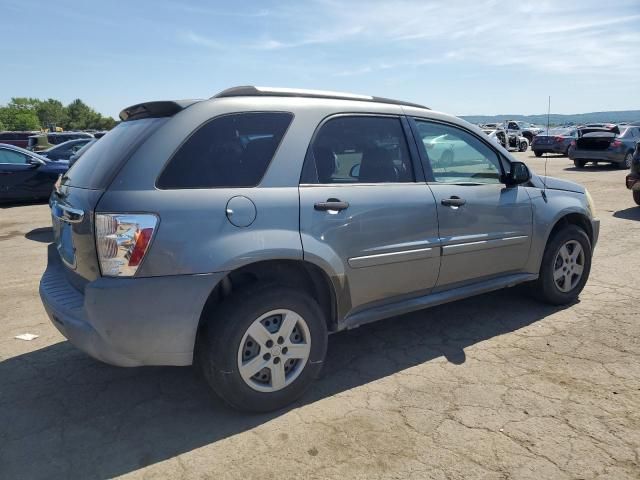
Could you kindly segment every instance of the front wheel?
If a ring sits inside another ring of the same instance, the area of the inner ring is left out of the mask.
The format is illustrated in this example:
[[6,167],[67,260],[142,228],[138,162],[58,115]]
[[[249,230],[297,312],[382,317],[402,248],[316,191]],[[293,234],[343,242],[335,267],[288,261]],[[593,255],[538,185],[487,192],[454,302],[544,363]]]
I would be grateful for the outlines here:
[[528,143],[524,141],[519,143],[519,151],[521,152],[525,152],[528,148]]
[[633,194],[633,198],[635,202],[639,207],[640,205],[640,190],[635,190],[631,193]]
[[273,285],[264,285],[237,292],[212,311],[199,341],[197,356],[208,383],[221,398],[236,409],[255,412],[265,412],[280,409],[300,397],[320,372],[325,357],[327,345],[327,329],[323,313],[315,300],[305,292],[293,288]]
[[543,154],[543,152],[539,151],[535,151],[534,149],[534,153],[536,157],[541,157]]
[[580,160],[576,159],[574,161],[574,166],[577,168],[581,169],[585,167],[586,163],[584,160]]
[[536,295],[541,300],[552,305],[564,305],[575,301],[586,284],[590,271],[592,256],[592,250],[590,241],[585,231],[574,225],[569,225],[558,232],[549,240],[543,256],[539,277],[534,286]]

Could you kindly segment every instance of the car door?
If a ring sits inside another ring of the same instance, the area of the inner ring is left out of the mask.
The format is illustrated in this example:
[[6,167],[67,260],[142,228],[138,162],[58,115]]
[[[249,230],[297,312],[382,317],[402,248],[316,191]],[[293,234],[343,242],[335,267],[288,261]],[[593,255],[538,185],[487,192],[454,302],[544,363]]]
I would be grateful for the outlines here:
[[[532,231],[532,208],[529,196],[524,187],[507,187],[500,181],[506,160],[483,138],[459,126],[416,118],[412,120],[413,130],[418,140],[418,147],[424,161],[428,184],[436,201],[439,225],[439,236],[442,248],[442,259],[437,288],[444,289],[504,274],[522,271],[528,260]],[[441,137],[446,134],[451,141],[453,158],[444,163],[431,155],[429,149],[422,147],[434,137]]]
[[339,115],[327,119],[319,126],[308,150],[300,187],[300,230],[305,259],[324,266],[342,287],[340,304],[347,306],[338,314],[342,316],[351,311],[389,298],[427,294],[436,283],[440,261],[438,247],[437,213],[433,196],[424,182],[422,170],[417,159],[417,149],[407,141],[408,122],[399,116]]
[[34,196],[34,180],[38,175],[38,165],[30,163],[30,156],[11,149],[0,147],[0,198],[4,200],[15,200],[23,198],[29,198]]

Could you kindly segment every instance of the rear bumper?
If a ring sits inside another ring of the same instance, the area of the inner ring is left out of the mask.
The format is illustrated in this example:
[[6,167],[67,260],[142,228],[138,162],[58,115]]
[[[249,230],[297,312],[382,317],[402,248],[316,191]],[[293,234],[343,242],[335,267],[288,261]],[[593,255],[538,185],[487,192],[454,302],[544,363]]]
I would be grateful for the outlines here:
[[121,278],[101,278],[86,285],[83,293],[75,289],[68,281],[61,261],[54,245],[50,245],[47,267],[41,279],[39,291],[45,309],[54,326],[75,346],[98,360],[118,366],[165,365],[183,366],[192,364],[196,332],[203,307],[209,294],[225,273],[127,279]]
[[546,144],[535,144],[531,146],[531,147],[534,152],[551,153],[565,154],[567,151],[567,146],[562,145]]
[[573,160],[596,161],[600,161],[616,163],[623,163],[625,156],[625,152],[614,152],[606,150],[584,150],[570,149],[569,153],[569,157]]

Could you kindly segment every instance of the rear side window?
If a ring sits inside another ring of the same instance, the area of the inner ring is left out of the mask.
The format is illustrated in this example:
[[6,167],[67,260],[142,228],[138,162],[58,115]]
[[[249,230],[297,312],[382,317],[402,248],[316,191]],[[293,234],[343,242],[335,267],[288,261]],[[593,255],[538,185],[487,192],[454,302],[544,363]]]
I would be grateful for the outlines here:
[[292,113],[280,112],[252,112],[226,115],[212,119],[195,131],[173,156],[157,181],[158,188],[165,189],[216,188],[225,187],[254,187],[261,181],[293,117]]
[[[315,164],[316,175],[303,179],[303,183],[337,184],[344,183],[394,183],[413,182],[415,178],[405,136],[399,119],[392,117],[354,116],[341,116],[329,120],[320,128],[308,153],[305,163],[305,171],[311,163]],[[302,174],[306,178],[308,171]]]
[[138,120],[122,122],[110,131],[90,148],[86,153],[75,162],[65,175],[64,180],[65,184],[82,188],[93,189],[102,189],[106,188],[123,163],[148,136],[168,120],[165,118],[146,118]]

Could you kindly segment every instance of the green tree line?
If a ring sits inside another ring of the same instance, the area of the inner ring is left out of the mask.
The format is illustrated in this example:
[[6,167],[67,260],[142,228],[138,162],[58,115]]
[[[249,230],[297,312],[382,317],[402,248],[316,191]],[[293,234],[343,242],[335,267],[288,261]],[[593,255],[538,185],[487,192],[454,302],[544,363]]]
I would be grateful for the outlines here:
[[0,107],[0,130],[9,130],[13,131],[24,130],[38,130],[53,127],[60,127],[65,130],[84,130],[88,129],[105,130],[113,128],[117,122],[112,118],[103,116],[78,98],[65,106],[60,100],[53,99],[41,100],[36,98],[14,97],[8,104]]

